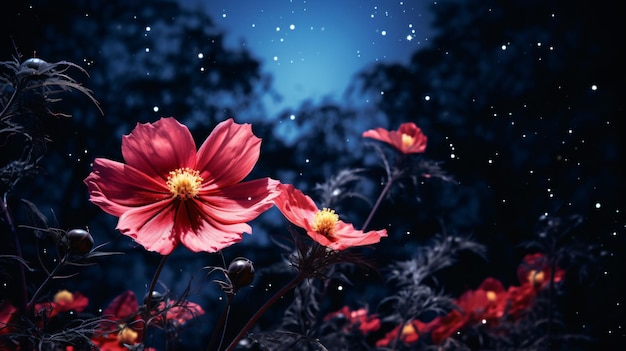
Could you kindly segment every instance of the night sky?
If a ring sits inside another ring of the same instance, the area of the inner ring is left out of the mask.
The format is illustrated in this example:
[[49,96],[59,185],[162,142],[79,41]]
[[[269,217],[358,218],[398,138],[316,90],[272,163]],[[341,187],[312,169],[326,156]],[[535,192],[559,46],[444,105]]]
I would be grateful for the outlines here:
[[414,52],[427,44],[432,32],[431,24],[432,14],[428,8],[433,5],[433,1],[359,0],[338,1],[326,0],[285,0],[268,2],[249,0],[224,0],[208,1],[186,0],[193,7],[200,3],[214,19],[218,27],[225,29],[228,46],[245,47],[263,64],[263,70],[272,74],[274,78],[273,88],[284,98],[275,104],[268,100],[268,109],[273,112],[286,107],[294,108],[305,100],[319,101],[323,98],[329,97],[336,101],[340,100],[350,81],[357,72],[375,63],[407,63]]

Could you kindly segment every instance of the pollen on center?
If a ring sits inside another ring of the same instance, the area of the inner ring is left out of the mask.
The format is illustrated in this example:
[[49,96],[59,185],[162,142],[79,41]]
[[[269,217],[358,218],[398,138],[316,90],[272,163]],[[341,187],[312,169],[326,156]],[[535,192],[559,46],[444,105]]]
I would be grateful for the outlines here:
[[173,196],[182,200],[186,200],[195,197],[199,192],[203,180],[200,176],[198,171],[188,168],[180,168],[173,171],[170,171],[168,177],[166,184]]
[[401,136],[402,140],[402,145],[405,147],[409,147],[413,145],[415,141],[415,138],[407,134],[403,133],[402,134]]
[[335,229],[339,218],[335,211],[331,209],[324,208],[316,213],[313,220],[312,229],[316,232],[324,236],[333,242],[334,238]]

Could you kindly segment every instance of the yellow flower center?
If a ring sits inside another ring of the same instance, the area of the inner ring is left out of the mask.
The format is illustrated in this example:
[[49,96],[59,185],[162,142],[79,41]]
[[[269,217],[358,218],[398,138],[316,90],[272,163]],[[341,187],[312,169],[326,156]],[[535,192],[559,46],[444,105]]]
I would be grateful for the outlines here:
[[488,300],[488,301],[492,302],[496,301],[497,294],[493,291],[488,291],[486,292],[486,296]]
[[336,224],[338,220],[338,216],[335,211],[330,209],[324,208],[316,213],[313,220],[312,229],[316,232],[324,236],[333,242],[335,240],[334,235]]
[[56,303],[69,303],[73,302],[74,298],[72,293],[67,290],[62,290],[55,294],[53,301]]
[[120,344],[125,344],[134,345],[137,340],[138,336],[138,332],[126,326],[122,326],[122,328],[119,332],[117,336],[117,339]]
[[188,168],[180,168],[169,172],[168,178],[166,183],[173,196],[185,200],[195,197],[200,189],[203,179],[199,175],[198,171]]
[[544,273],[543,271],[531,270],[528,275],[528,279],[532,284],[537,285],[543,283],[544,279]]
[[403,133],[402,132],[401,138],[402,136],[402,145],[405,147],[409,147],[414,145],[415,139],[415,138],[407,134]]
[[412,322],[404,325],[401,331],[401,337],[404,338],[411,335],[416,334],[417,332]]

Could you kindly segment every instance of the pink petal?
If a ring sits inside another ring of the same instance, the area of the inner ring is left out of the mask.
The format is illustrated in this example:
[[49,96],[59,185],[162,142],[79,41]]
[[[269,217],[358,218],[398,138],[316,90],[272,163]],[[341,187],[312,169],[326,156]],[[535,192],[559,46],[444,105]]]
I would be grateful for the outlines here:
[[120,216],[117,226],[117,228],[123,234],[131,237],[149,251],[154,251],[164,255],[170,254],[177,245],[179,241],[174,228],[177,201],[173,200],[167,200],[132,209]]
[[277,188],[280,192],[280,195],[274,200],[277,207],[286,218],[295,225],[305,229],[310,228],[309,222],[313,219],[315,215],[319,210],[313,200],[307,196],[290,184],[279,184]]
[[188,167],[193,168],[195,164],[195,157],[196,147],[192,136],[187,127],[181,124],[173,118],[163,118],[153,123],[138,124],[132,132],[122,138],[122,155],[127,164],[145,173],[150,177],[166,179],[168,172],[178,168]]
[[200,171],[200,176],[205,179],[206,184],[216,187],[221,187],[237,183],[244,179],[251,171],[259,158],[261,140],[252,133],[252,129],[250,124],[238,124],[234,123],[233,119],[229,119],[217,125],[213,131],[202,145],[198,151],[196,169]]
[[91,201],[107,213],[119,217],[125,212],[133,208],[146,205],[169,198],[171,195],[164,181],[160,178],[154,179],[132,167],[121,163],[105,159],[98,158],[94,160],[93,171],[84,181],[88,188]]
[[363,132],[362,136],[389,143],[391,143],[389,136],[389,131],[385,129],[381,128],[378,128],[374,129]]
[[176,218],[176,229],[177,235],[181,243],[190,250],[194,252],[204,251],[207,252],[216,252],[235,243],[241,241],[244,232],[251,233],[252,229],[248,224],[244,223],[225,224],[217,221],[198,208],[193,208],[194,203],[189,202],[190,206],[181,207]]
[[380,242],[381,237],[387,237],[387,232],[383,228],[383,230],[363,232],[363,231],[354,229],[353,225],[339,220],[334,235],[337,240],[326,246],[336,250],[342,250],[350,247],[367,245]]
[[196,201],[202,212],[207,214],[218,221],[225,224],[231,224],[250,221],[274,205],[274,198],[280,194],[276,189],[279,182],[269,178],[262,178],[229,186],[216,191],[206,192],[200,192]]

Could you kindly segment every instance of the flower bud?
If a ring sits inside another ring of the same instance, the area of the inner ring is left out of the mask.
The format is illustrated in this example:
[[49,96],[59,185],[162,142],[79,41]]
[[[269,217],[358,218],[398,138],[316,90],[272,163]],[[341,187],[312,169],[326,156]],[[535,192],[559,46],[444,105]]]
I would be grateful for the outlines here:
[[246,258],[242,257],[238,257],[231,262],[228,268],[227,275],[232,284],[234,290],[236,291],[242,287],[249,285],[253,281],[254,277],[254,267],[252,261]]
[[81,229],[73,229],[67,232],[67,239],[69,243],[69,249],[70,253],[78,255],[85,255],[90,252],[94,244],[94,240],[90,233],[85,230]]
[[[152,291],[151,297],[150,300],[150,306],[147,306],[148,309],[151,309],[158,305],[158,304],[166,299],[165,295],[157,291]],[[148,302],[148,297],[150,296],[147,292],[144,297],[144,304],[145,306]]]
[[24,61],[21,65],[22,67],[26,67],[34,70],[38,70],[44,67],[49,64],[47,62],[39,58],[33,57],[35,58],[30,58]]

